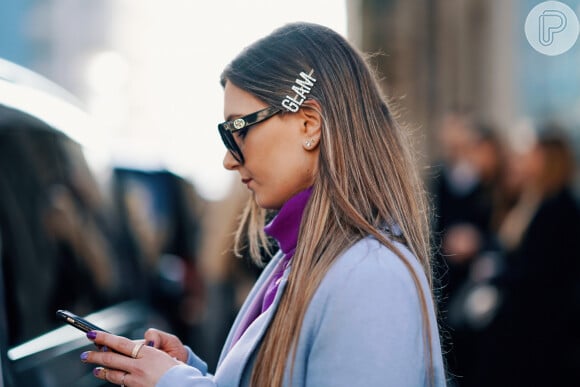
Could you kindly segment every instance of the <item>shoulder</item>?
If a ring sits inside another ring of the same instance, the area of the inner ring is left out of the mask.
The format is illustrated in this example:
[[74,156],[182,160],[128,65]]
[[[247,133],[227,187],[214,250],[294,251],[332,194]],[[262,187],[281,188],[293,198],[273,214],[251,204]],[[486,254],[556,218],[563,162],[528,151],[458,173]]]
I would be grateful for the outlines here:
[[[316,381],[328,380],[330,374],[336,379],[336,385],[424,385],[426,350],[424,345],[426,336],[430,336],[432,341],[433,359],[439,375],[442,368],[436,321],[428,284],[420,264],[410,251],[401,244],[393,243],[403,257],[398,256],[393,249],[383,245],[373,238],[367,237],[354,244],[337,257],[320,284],[312,299],[305,316],[297,349],[298,359],[309,359],[308,378],[314,381],[311,385],[322,385]],[[428,306],[429,333],[425,331],[424,314],[420,300],[419,291],[424,295]],[[419,279],[417,286],[412,273]]]
[[[542,202],[533,218],[530,228],[532,234],[536,233],[541,237],[548,235],[561,235],[569,230],[578,230],[580,227],[580,207],[577,199],[569,189],[565,189],[547,198]],[[568,239],[569,235],[562,239],[564,240]],[[556,225],[559,227],[552,227]]]
[[578,200],[575,196],[571,191],[572,190],[566,188],[559,191],[545,198],[538,209],[538,213],[547,213],[545,214],[559,213],[558,215],[564,214],[570,212],[576,216],[579,210],[579,205]]
[[350,310],[375,318],[379,321],[396,316],[398,321],[405,320],[412,320],[419,324],[421,320],[420,298],[416,284],[418,283],[427,300],[431,299],[429,286],[424,271],[416,258],[404,245],[393,242],[395,248],[399,250],[401,256],[397,255],[393,250],[371,237],[365,237],[344,251],[335,261],[323,279],[311,302],[310,309],[311,317],[322,319],[325,314],[339,311],[346,312]]
[[426,286],[426,279],[425,274],[416,257],[402,244],[393,241],[393,247],[398,250],[399,255],[392,249],[382,244],[374,238],[369,236],[359,241],[347,249],[337,258],[320,286],[334,287],[334,285],[343,283],[347,280],[351,290],[361,287],[366,289],[376,286],[384,290],[400,290],[408,289],[416,293],[416,288],[413,278],[414,273],[422,284]]

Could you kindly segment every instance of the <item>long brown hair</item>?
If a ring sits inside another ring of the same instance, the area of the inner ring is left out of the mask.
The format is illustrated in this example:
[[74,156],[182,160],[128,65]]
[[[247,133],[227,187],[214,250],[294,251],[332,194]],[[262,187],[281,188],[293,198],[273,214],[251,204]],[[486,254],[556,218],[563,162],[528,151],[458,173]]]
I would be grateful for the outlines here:
[[[222,85],[229,81],[272,106],[279,106],[291,89],[299,73],[314,70],[316,81],[309,96],[319,103],[323,122],[321,136],[318,173],[310,200],[304,212],[297,246],[288,283],[270,327],[261,344],[252,377],[252,386],[282,386],[288,357],[294,357],[302,322],[310,301],[333,262],[342,251],[370,234],[394,252],[406,264],[416,286],[421,305],[429,380],[433,380],[433,352],[428,307],[430,301],[422,290],[419,277],[403,254],[384,233],[385,226],[395,226],[401,230],[401,240],[419,260],[431,286],[430,250],[427,205],[421,181],[414,167],[406,132],[394,120],[372,72],[363,58],[343,37],[326,27],[308,23],[293,23],[280,28],[242,51],[226,68],[222,75]],[[251,202],[244,214],[238,233],[237,246],[239,250],[243,240],[249,240],[250,251],[258,253],[265,239],[261,229],[265,212]]]

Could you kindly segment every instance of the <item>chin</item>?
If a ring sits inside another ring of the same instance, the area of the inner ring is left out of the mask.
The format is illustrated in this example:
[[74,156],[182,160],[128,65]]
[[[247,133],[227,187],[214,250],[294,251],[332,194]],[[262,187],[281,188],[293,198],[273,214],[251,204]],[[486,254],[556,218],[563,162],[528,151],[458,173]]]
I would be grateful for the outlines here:
[[282,206],[283,203],[281,204],[274,200],[269,199],[264,197],[257,194],[255,194],[255,200],[258,206],[261,208],[269,210],[279,210]]

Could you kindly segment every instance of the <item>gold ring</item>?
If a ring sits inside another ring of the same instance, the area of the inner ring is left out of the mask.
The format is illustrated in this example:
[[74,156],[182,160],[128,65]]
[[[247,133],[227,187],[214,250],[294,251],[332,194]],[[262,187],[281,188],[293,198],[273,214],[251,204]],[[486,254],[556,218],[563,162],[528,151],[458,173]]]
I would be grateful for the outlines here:
[[131,355],[132,358],[136,359],[141,349],[144,345],[144,343],[138,343],[140,344],[136,344],[133,349]]
[[109,382],[108,377],[108,369],[106,368],[102,368],[102,371],[104,375],[103,374],[103,379],[107,382]]

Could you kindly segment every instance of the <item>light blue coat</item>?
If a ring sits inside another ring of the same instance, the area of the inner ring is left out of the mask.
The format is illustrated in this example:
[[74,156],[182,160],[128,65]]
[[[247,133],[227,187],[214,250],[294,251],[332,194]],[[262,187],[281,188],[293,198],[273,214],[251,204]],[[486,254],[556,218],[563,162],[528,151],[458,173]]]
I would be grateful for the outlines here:
[[[335,262],[321,283],[313,298],[305,316],[298,343],[296,361],[290,384],[290,366],[287,366],[285,386],[335,387],[372,386],[427,386],[426,369],[426,355],[419,297],[410,273],[398,257],[390,250],[371,237],[367,237],[346,250]],[[241,338],[232,346],[232,340],[246,312],[258,298],[281,258],[278,254],[264,270],[245,302],[232,328],[224,346],[215,375],[206,374],[206,364],[191,353],[187,364],[176,366],[167,371],[158,382],[157,387],[204,386],[248,386],[259,343],[268,327],[287,281],[288,271],[285,272],[273,305],[251,324]],[[435,381],[434,387],[446,386],[438,329],[428,285],[420,265],[405,247],[398,244],[419,276],[428,305]]]

